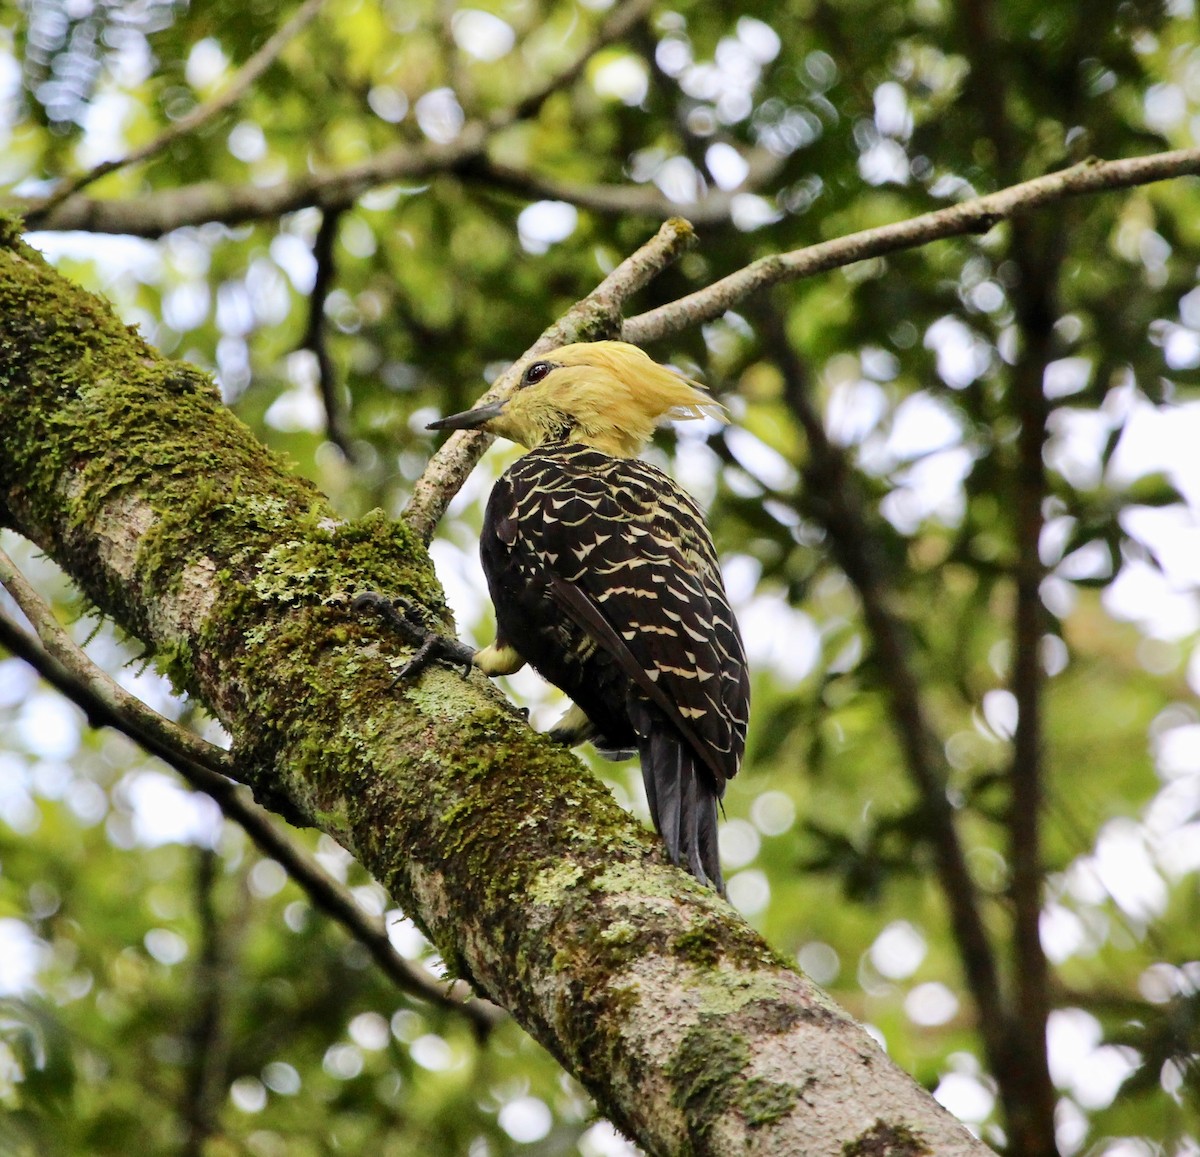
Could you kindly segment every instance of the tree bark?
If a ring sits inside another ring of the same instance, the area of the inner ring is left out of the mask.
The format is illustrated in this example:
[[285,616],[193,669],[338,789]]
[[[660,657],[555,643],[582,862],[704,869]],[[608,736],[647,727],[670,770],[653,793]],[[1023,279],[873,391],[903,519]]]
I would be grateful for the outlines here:
[[657,844],[572,757],[538,735],[484,678],[435,668],[413,683],[391,687],[397,641],[350,612],[351,599],[366,588],[405,595],[446,619],[444,602],[427,555],[414,533],[376,513],[355,521],[340,520],[313,486],[296,478],[223,406],[211,382],[198,370],[162,359],[98,300],[58,277],[7,225],[0,233],[0,518],[53,557],[101,612],[143,641],[178,689],[203,701],[233,736],[235,756],[261,801],[293,820],[317,826],[350,849],[426,932],[452,970],[506,1009],[590,1090],[605,1114],[652,1154],[982,1154],[988,1151],[891,1062],[864,1031],[772,950],[726,903],[665,862]]

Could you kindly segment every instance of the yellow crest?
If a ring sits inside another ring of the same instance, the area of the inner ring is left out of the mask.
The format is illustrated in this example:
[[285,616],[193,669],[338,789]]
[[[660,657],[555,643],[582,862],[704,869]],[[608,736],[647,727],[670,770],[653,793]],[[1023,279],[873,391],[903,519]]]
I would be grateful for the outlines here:
[[518,389],[505,401],[435,422],[434,428],[482,428],[531,448],[557,441],[579,442],[616,456],[635,456],[650,440],[656,425],[672,420],[712,417],[726,422],[725,409],[697,384],[656,363],[639,348],[623,342],[605,341],[561,346],[529,364]]

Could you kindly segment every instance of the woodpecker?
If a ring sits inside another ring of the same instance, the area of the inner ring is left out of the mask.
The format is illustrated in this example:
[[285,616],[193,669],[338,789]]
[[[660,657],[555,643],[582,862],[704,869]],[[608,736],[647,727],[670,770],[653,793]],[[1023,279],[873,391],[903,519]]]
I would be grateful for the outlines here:
[[749,705],[749,686],[743,645],[701,509],[667,474],[636,457],[662,420],[724,416],[724,409],[697,385],[664,368],[631,344],[609,341],[566,345],[529,364],[510,398],[434,421],[430,430],[481,429],[516,442],[529,450],[497,480],[487,504],[480,551],[497,622],[496,642],[473,654],[472,662],[488,675],[512,674],[527,663],[574,701],[550,735],[568,746],[590,741],[604,754],[621,759],[637,750],[652,818],[672,860],[724,895],[717,840],[718,805],[728,779],[737,774],[744,751]]

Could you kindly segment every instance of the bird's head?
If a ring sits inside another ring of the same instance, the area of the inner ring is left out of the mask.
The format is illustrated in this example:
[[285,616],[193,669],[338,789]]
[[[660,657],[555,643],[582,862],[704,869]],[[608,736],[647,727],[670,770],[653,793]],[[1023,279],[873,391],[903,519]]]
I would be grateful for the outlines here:
[[713,417],[726,421],[724,408],[697,385],[656,363],[639,348],[616,340],[565,345],[531,362],[525,369],[518,387],[509,398],[429,423],[429,429],[481,429],[531,448],[562,441],[586,444],[613,456],[635,456],[651,439],[655,426],[670,419]]

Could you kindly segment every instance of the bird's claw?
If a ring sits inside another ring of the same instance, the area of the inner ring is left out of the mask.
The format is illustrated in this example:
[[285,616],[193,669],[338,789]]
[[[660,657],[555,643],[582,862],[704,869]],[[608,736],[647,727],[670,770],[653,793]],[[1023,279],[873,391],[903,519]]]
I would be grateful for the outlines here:
[[422,608],[402,597],[391,599],[377,592],[369,591],[358,595],[351,606],[355,612],[371,611],[377,614],[408,644],[417,649],[409,660],[396,674],[393,685],[416,676],[432,662],[439,661],[462,670],[465,679],[472,670],[474,651],[459,641],[439,634],[428,627]]
[[433,662],[438,661],[455,668],[460,668],[460,674],[465,680],[471,672],[473,652],[469,648],[457,641],[435,633],[429,632],[406,664],[398,670],[393,681],[393,686],[417,675]]

